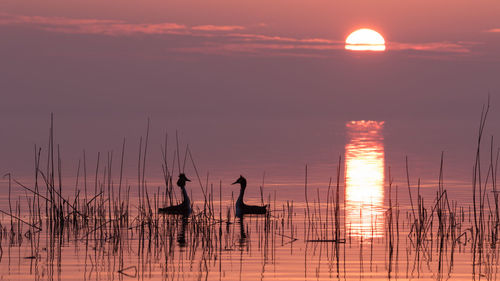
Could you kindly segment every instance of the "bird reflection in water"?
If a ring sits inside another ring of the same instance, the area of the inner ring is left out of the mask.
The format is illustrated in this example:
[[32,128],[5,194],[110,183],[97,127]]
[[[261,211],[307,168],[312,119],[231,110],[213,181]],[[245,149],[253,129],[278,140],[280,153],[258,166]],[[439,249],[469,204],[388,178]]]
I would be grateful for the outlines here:
[[383,203],[384,197],[384,151],[382,130],[384,121],[351,121],[346,124],[348,136],[348,142],[345,147],[346,203],[346,216],[348,231],[351,236],[366,239],[381,237],[383,235],[384,217]]
[[179,247],[184,248],[186,245],[186,241],[185,236],[186,228],[188,224],[188,218],[187,216],[183,216],[182,218],[182,222],[180,231],[178,233],[177,240]]
[[240,230],[240,234],[239,245],[240,249],[243,249],[247,244],[247,236],[245,230],[244,216],[241,216],[243,217],[239,218],[238,222]]

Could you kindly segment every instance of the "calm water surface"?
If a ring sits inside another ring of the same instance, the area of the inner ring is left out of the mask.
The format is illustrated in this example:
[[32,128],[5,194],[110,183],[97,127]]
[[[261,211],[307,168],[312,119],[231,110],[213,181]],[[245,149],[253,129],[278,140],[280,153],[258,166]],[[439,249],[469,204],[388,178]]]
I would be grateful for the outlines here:
[[[188,186],[194,200],[194,212],[187,220],[177,216],[160,216],[154,211],[160,206],[169,205],[170,200],[165,193],[165,187],[157,188],[150,182],[139,195],[137,185],[122,190],[119,200],[117,186],[118,179],[99,174],[97,181],[88,179],[88,194],[84,197],[82,186],[63,189],[63,226],[51,226],[45,199],[38,197],[40,215],[33,215],[33,193],[12,182],[10,206],[8,192],[1,192],[0,210],[16,215],[13,219],[5,213],[0,215],[2,226],[0,269],[0,280],[327,280],[334,279],[343,280],[360,279],[373,280],[402,279],[444,280],[496,279],[498,268],[498,252],[496,244],[474,246],[470,230],[474,227],[470,183],[449,179],[441,190],[437,181],[422,182],[419,190],[416,179],[411,178],[412,201],[405,181],[391,183],[385,159],[384,122],[372,121],[351,121],[346,124],[346,142],[338,177],[334,171],[331,179],[315,179],[309,176],[299,180],[250,179],[245,200],[251,204],[270,204],[270,216],[250,216],[240,219],[234,217],[234,203],[238,190],[229,188],[227,183],[205,183],[194,179]],[[486,237],[494,236],[491,213],[485,210],[483,229]],[[494,194],[488,185],[483,196],[493,202]],[[40,184],[40,194],[49,199],[44,185]],[[8,180],[4,178],[1,190],[8,190]],[[178,189],[174,187],[173,202],[179,197]],[[25,179],[26,186],[34,190],[33,182]]]

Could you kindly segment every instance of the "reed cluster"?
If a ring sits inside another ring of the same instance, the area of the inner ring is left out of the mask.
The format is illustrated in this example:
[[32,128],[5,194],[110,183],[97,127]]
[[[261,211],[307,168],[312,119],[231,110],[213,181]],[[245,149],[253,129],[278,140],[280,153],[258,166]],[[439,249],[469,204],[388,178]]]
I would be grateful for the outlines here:
[[[444,152],[441,157],[435,195],[430,201],[422,196],[420,178],[414,183],[410,176],[409,162],[406,158],[406,182],[409,199],[408,208],[401,204],[398,186],[394,182],[389,167],[386,186],[388,193],[384,214],[385,232],[383,236],[375,237],[373,225],[371,239],[353,238],[346,217],[345,183],[342,159],[338,159],[336,175],[323,190],[316,189],[315,196],[311,197],[307,165],[305,169],[304,203],[287,200],[276,201],[277,194],[265,194],[263,177],[261,188],[261,203],[270,205],[270,211],[266,216],[235,219],[234,199],[222,201],[222,181],[215,185],[201,178],[189,145],[181,152],[178,137],[176,133],[174,154],[168,155],[168,135],[161,147],[163,180],[163,186],[149,187],[146,177],[150,125],[148,121],[145,135],[139,139],[139,148],[137,160],[137,182],[132,185],[124,180],[126,139],[122,144],[118,163],[112,151],[105,154],[98,153],[95,168],[90,169],[85,150],[79,162],[73,187],[63,178],[61,150],[54,140],[54,124],[52,115],[47,148],[34,146],[34,176],[32,184],[24,184],[9,173],[4,176],[8,187],[8,210],[0,210],[0,264],[6,255],[10,263],[10,252],[13,247],[27,247],[34,276],[59,276],[66,245],[85,252],[84,266],[86,279],[98,279],[115,275],[143,278],[153,275],[152,264],[160,264],[164,279],[173,279],[187,267],[196,267],[196,279],[207,279],[209,273],[215,271],[223,275],[222,260],[234,258],[232,252],[242,253],[258,252],[264,264],[276,262],[277,248],[289,247],[292,253],[297,240],[305,245],[304,263],[305,269],[313,262],[311,257],[319,257],[314,271],[318,278],[325,257],[330,275],[340,279],[346,277],[352,247],[359,249],[359,273],[364,273],[368,254],[370,272],[376,271],[373,246],[380,242],[385,248],[385,272],[388,278],[399,277],[403,274],[407,278],[416,277],[429,268],[439,279],[451,277],[456,254],[468,252],[472,255],[472,277],[496,278],[500,216],[498,190],[496,186],[499,151],[491,136],[487,165],[482,165],[483,139],[489,107],[489,101],[481,113],[474,164],[472,170],[472,206],[468,207],[449,199],[444,177]],[[173,181],[174,175],[185,171],[188,164],[193,171],[204,199],[193,206],[194,213],[190,217],[160,215],[157,211],[159,207],[176,204],[179,200]],[[25,195],[17,198],[12,197],[13,189],[23,190]],[[131,265],[130,255],[137,257]]]

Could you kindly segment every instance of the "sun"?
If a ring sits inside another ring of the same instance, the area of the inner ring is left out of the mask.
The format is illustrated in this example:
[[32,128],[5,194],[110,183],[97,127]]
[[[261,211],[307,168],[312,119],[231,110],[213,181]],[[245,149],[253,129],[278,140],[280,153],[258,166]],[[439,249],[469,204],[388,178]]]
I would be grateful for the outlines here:
[[346,38],[345,47],[346,50],[359,51],[385,51],[386,47],[385,45],[385,41],[381,34],[371,29],[366,28],[362,28],[357,30],[353,32]]

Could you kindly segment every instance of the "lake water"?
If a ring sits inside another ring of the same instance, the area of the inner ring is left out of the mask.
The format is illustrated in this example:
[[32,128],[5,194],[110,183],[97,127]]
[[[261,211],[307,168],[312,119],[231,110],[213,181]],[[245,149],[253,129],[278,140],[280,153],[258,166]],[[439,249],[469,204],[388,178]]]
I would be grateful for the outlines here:
[[[439,179],[439,161],[427,164],[436,172],[431,176],[424,174],[420,184],[410,168],[410,188],[404,174],[395,179],[387,164],[388,145],[384,135],[387,125],[382,121],[349,121],[344,126],[345,143],[340,162],[333,158],[328,165],[304,166],[301,175],[250,177],[245,201],[250,204],[269,204],[271,210],[268,216],[246,216],[242,219],[235,218],[234,205],[239,187],[229,187],[229,176],[223,175],[224,181],[213,181],[197,175],[198,169],[189,168],[186,172],[192,181],[186,186],[193,200],[194,212],[189,218],[159,215],[156,208],[171,204],[160,178],[144,179],[139,168],[138,180],[121,181],[115,167],[108,156],[97,170],[89,166],[84,179],[82,167],[76,177],[65,178],[60,197],[56,158],[53,181],[49,175],[45,183],[41,175],[36,190],[33,179],[19,179],[29,190],[12,181],[10,192],[1,192],[0,203],[2,230],[0,258],[0,280],[296,280],[385,280],[389,279],[458,280],[482,279],[495,280],[498,272],[498,249],[497,245],[498,215],[495,204],[496,192],[490,176],[487,180],[488,161],[482,168],[482,179],[473,202],[472,180],[465,181],[466,176],[444,177],[443,183]],[[180,197],[178,188],[173,186],[172,202],[177,202]],[[9,191],[8,177],[4,177],[0,188]],[[405,162],[401,161],[396,169],[405,171]],[[47,175],[45,163],[39,168]]]

